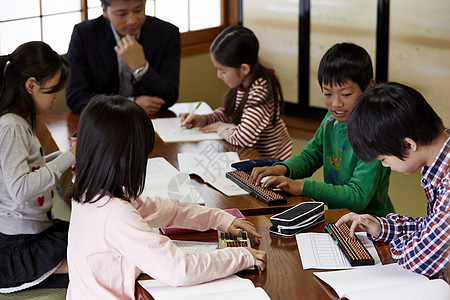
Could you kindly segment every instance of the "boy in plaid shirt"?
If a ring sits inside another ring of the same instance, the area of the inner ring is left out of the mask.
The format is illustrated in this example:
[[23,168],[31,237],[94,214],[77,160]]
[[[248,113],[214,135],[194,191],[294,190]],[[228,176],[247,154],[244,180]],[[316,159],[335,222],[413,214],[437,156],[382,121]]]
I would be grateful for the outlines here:
[[356,156],[365,161],[377,159],[385,166],[399,172],[410,174],[421,168],[422,179],[421,183],[428,201],[427,217],[414,218],[392,213],[384,217],[379,217],[350,213],[342,217],[335,225],[351,221],[351,236],[358,226],[369,234],[373,240],[390,242],[392,257],[397,263],[407,269],[428,276],[440,277],[448,281],[450,232],[449,220],[450,210],[450,135],[446,131],[441,120],[419,92],[409,87],[396,83],[384,83],[367,90],[359,97],[348,121],[348,134],[350,143]]

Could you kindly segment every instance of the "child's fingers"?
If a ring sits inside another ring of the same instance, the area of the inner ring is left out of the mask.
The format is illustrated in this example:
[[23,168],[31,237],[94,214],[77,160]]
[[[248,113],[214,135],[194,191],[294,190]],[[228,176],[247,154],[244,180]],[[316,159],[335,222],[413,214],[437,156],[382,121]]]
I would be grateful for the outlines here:
[[260,270],[264,271],[266,267],[267,263],[267,256],[265,251],[253,249],[255,252],[253,255],[255,259],[255,264]]
[[276,186],[281,183],[281,182],[278,177],[279,176],[271,176],[261,185],[265,188],[268,188],[272,186]]
[[[260,238],[262,237],[256,230],[255,226],[250,222],[248,221],[237,219],[231,224],[236,226],[235,227],[245,230],[246,232],[255,237]],[[236,233],[239,234],[239,233],[236,228]]]
[[187,113],[182,113],[180,116],[180,119],[182,123],[185,119],[186,119],[189,114]]
[[356,213],[350,212],[352,213],[348,213],[340,218],[335,224],[336,226],[340,226],[341,224],[346,223],[350,221],[352,221],[356,219],[358,215]]
[[353,221],[350,227],[350,234],[349,232],[350,237],[354,237],[355,236],[355,232],[358,226],[360,226],[360,222],[359,219],[354,221]]

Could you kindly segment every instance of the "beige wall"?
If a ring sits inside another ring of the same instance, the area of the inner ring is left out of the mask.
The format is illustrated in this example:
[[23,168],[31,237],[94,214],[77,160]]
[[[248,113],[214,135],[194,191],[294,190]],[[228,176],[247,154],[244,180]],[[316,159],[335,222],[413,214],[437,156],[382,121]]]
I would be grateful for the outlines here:
[[[396,81],[411,86],[421,92],[431,105],[438,113],[446,126],[450,128],[450,101],[446,89],[450,79],[450,6],[448,0],[413,1],[409,0],[390,0],[390,11],[389,68],[388,81]],[[368,51],[375,64],[376,18],[377,1],[357,0],[341,0],[337,1],[311,0],[311,36],[310,59],[310,102],[312,106],[324,107],[320,88],[317,82],[317,70],[319,62],[325,51],[338,42],[352,42],[360,45]],[[253,30],[261,43],[260,58],[262,62],[276,69],[288,102],[298,102],[298,74],[297,70],[298,42],[298,20],[299,0],[245,0],[243,4],[243,24]]]
[[391,0],[390,13],[391,22],[390,26],[389,63],[389,80],[406,84],[418,90],[436,111],[443,121],[446,127],[450,127],[450,98],[447,89],[450,82],[450,2],[446,0],[413,1],[409,0]]
[[214,109],[222,105],[224,96],[228,90],[228,86],[225,85],[223,81],[217,78],[216,70],[211,62],[209,53],[205,53],[181,58],[180,83],[180,89],[179,102],[205,101]]

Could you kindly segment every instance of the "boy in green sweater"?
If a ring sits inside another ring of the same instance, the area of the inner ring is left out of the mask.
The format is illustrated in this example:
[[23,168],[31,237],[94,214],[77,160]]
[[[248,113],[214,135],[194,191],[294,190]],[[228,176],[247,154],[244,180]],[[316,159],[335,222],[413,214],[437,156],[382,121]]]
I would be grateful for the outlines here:
[[[318,79],[328,111],[315,135],[300,154],[273,166],[256,168],[252,170],[251,176],[259,185],[263,177],[270,176],[262,185],[265,187],[280,188],[294,195],[303,195],[325,203],[330,209],[339,208],[347,208],[354,212],[361,213],[369,213],[380,217],[395,211],[388,195],[390,169],[383,167],[379,161],[367,163],[357,158],[354,154],[347,136],[347,120],[358,96],[368,87],[374,85],[372,61],[368,53],[362,47],[349,43],[341,43],[333,46],[325,54],[320,63],[318,73]],[[305,179],[301,180],[294,180],[309,177],[323,165],[324,183]]]

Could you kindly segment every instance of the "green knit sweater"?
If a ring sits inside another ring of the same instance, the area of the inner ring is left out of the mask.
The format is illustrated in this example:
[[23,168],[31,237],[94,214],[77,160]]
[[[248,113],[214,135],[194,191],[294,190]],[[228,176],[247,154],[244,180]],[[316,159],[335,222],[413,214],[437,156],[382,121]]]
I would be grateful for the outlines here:
[[302,195],[311,197],[315,200],[324,202],[330,209],[337,208],[346,208],[357,213],[367,213],[378,216],[384,216],[395,210],[388,195],[390,168],[384,168],[378,160],[368,163],[359,160],[354,154],[347,137],[347,122],[337,122],[329,112],[325,117],[315,135],[300,154],[282,162],[288,169],[287,176],[293,179],[299,179],[309,177],[319,168],[323,166],[324,182],[320,182],[304,179]]

